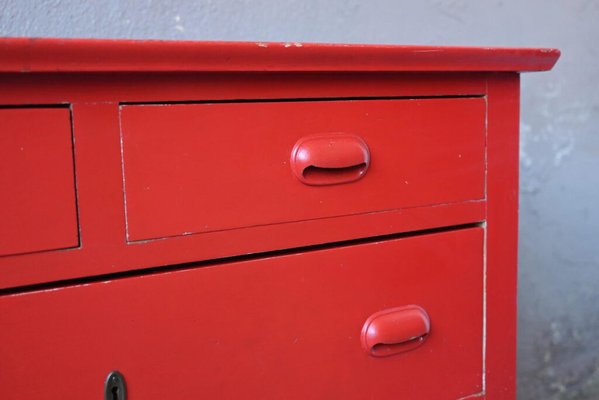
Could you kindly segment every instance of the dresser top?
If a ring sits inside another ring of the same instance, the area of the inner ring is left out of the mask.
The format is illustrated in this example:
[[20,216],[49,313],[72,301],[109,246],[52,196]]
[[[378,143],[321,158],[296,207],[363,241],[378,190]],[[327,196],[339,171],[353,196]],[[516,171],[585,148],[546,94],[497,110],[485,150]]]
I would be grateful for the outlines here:
[[530,48],[459,47],[341,44],[245,42],[208,42],[186,41],[132,40],[27,38],[0,38],[0,72],[184,72],[207,71],[245,71],[249,72],[272,71],[335,71],[339,72],[448,71],[542,71],[551,69],[561,54],[558,49]]

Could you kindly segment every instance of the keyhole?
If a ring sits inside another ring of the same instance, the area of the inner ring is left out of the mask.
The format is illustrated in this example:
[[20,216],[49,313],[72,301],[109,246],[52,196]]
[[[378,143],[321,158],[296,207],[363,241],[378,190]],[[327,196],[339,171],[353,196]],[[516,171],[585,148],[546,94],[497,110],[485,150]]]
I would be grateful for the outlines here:
[[112,393],[112,400],[119,400],[119,393],[118,387],[114,386],[116,387],[112,387],[111,391]]
[[106,379],[104,387],[104,400],[126,400],[127,396],[126,385],[124,376],[120,372],[116,371],[112,371]]

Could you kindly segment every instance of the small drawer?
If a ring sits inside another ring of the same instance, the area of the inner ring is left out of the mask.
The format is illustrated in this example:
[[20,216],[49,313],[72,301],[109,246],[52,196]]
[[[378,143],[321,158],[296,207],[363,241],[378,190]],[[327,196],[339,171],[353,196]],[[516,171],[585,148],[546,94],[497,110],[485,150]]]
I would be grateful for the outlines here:
[[182,399],[199,398],[222,399],[457,399],[483,391],[483,230],[477,227],[459,230],[262,259],[122,279],[0,297],[0,351],[2,355],[1,398],[68,398],[87,399],[102,398],[104,381],[110,372],[117,369],[124,377],[129,398],[134,399]]
[[74,247],[79,244],[73,160],[73,146],[70,113],[69,108],[0,108],[0,191],[2,195],[2,206],[0,210],[0,256]]
[[485,191],[485,124],[486,106],[483,98],[430,98],[420,99],[242,102],[194,104],[121,105],[121,119],[128,241],[135,241],[290,222],[483,199]]

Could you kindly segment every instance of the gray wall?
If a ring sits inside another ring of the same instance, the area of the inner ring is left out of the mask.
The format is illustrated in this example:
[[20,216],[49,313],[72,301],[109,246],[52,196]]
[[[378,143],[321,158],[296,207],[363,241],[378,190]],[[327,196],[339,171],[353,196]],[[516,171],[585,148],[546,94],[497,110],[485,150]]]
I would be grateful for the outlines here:
[[519,332],[519,399],[599,399],[599,218],[599,82],[599,0],[499,0],[489,1],[433,0],[411,1],[376,0],[348,1],[283,0],[123,1],[0,1],[0,36],[31,36],[188,39],[207,40],[310,41],[372,43],[524,46],[559,47],[564,53],[553,72],[524,75],[522,84],[521,165]]

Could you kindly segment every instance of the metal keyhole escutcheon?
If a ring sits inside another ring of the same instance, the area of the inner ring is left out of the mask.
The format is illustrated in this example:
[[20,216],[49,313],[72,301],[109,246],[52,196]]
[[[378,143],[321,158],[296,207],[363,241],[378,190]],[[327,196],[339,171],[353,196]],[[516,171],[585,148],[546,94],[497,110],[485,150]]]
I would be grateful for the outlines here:
[[116,371],[111,371],[108,375],[105,382],[104,393],[104,400],[126,400],[126,388],[124,376],[120,372]]

